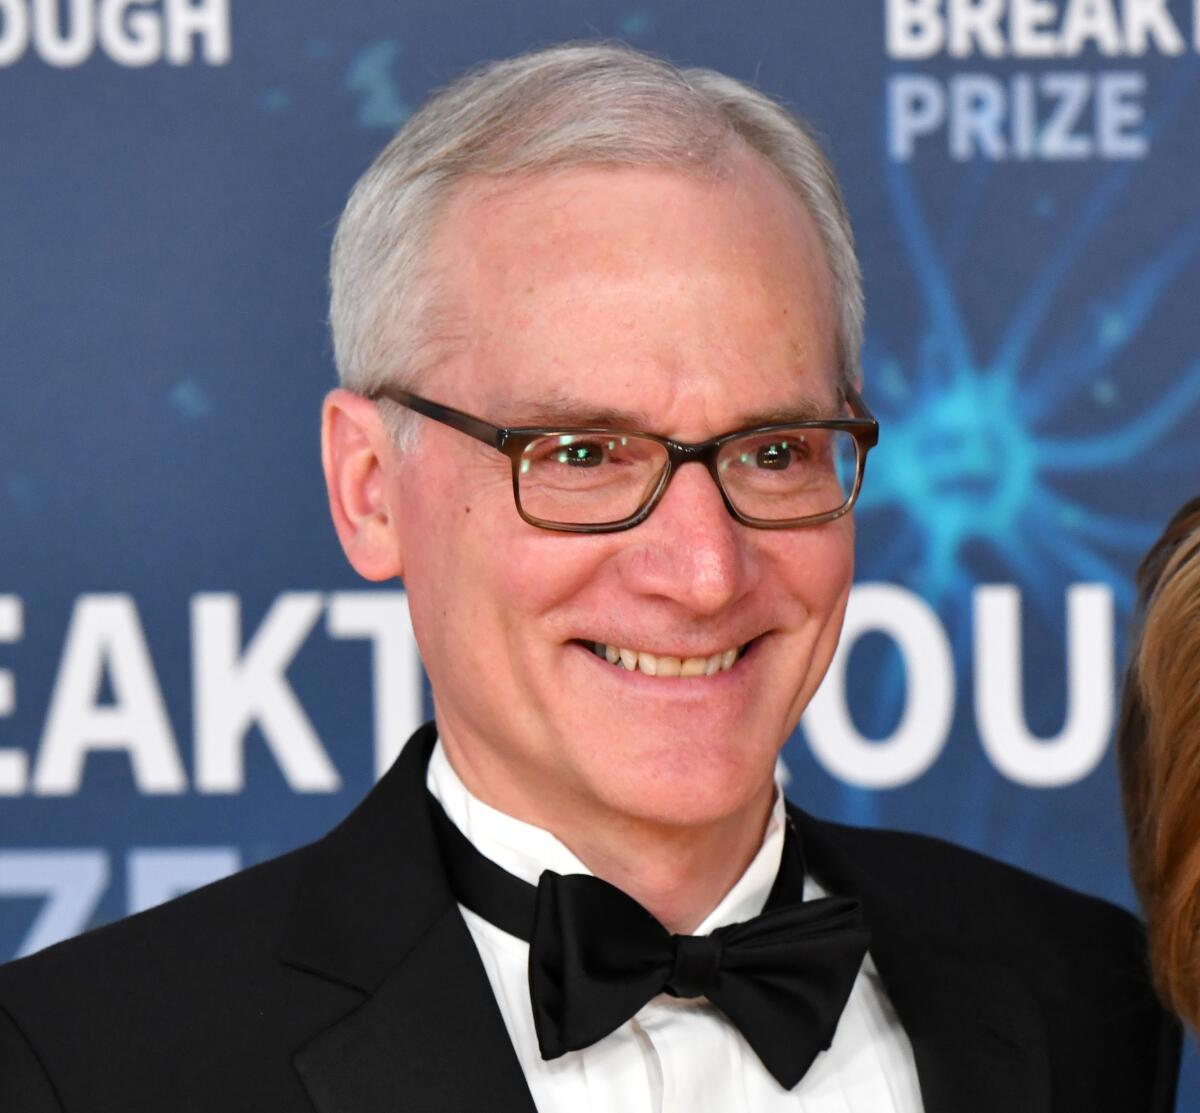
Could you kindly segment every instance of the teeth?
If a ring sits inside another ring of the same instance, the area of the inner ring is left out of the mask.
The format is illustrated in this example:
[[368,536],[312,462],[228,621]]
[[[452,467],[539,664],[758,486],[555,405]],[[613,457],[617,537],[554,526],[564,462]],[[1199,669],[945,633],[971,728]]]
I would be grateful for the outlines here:
[[659,655],[595,641],[593,645],[595,654],[609,663],[630,671],[637,670],[648,676],[667,677],[688,677],[711,676],[731,668],[739,656],[740,648],[736,647],[704,657],[690,657],[684,658],[668,655]]
[[671,656],[659,656],[657,662],[657,675],[667,677],[675,677],[680,675],[682,668],[682,661],[680,658]]

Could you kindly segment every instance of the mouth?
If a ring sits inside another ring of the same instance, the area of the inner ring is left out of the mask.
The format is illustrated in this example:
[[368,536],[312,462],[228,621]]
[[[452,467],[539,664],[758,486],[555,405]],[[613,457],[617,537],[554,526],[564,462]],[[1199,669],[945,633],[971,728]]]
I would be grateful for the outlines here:
[[614,667],[627,671],[636,671],[648,676],[667,679],[678,678],[711,677],[731,670],[757,639],[706,655],[685,657],[599,642],[581,640],[576,643]]

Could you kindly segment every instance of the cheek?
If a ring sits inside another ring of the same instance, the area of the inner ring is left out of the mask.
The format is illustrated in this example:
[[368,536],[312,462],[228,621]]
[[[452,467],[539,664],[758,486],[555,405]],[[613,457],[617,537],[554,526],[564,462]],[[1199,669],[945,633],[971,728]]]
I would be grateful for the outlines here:
[[448,643],[471,647],[474,639],[463,636],[463,629],[479,623],[479,597],[487,589],[483,580],[487,570],[477,522],[482,518],[478,508],[465,498],[450,476],[444,476],[427,467],[421,473],[419,483],[405,475],[397,486],[392,506],[402,557],[403,575],[413,626],[426,657],[440,657],[439,647]]
[[807,666],[799,677],[799,687],[789,715],[789,721],[793,726],[823,679],[835,652],[840,636],[845,607],[853,581],[854,557],[854,532],[852,522],[839,520],[812,537],[805,537],[793,555],[791,589],[804,611],[805,623],[803,638],[806,645]]
[[604,539],[542,530],[521,522],[508,536],[504,549],[504,569],[493,585],[498,598],[502,598],[529,618],[545,619],[548,625],[536,633],[549,633],[552,640],[576,636],[578,631],[569,626],[577,602],[589,596],[602,584],[609,545]]
[[530,526],[517,516],[509,491],[491,484],[487,490],[466,491],[448,475],[435,497],[428,486],[401,495],[398,520],[406,522],[405,579],[415,626],[435,621],[445,628],[470,629],[465,643],[495,651],[501,641],[511,647],[530,640],[555,642],[555,618],[567,629],[565,607],[594,581],[605,558],[603,539],[547,531]]
[[788,594],[802,605],[810,621],[822,622],[832,617],[839,619],[853,580],[854,562],[854,529],[851,520],[844,518],[807,532],[801,532],[786,538],[787,544],[778,561]]

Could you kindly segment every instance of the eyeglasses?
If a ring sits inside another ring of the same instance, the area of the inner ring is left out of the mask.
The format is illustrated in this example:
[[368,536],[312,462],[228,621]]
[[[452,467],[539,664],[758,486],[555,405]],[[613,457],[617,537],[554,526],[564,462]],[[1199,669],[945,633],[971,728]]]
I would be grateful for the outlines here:
[[878,424],[857,392],[849,385],[843,388],[843,399],[853,417],[774,424],[738,430],[698,443],[685,443],[647,433],[606,428],[502,427],[395,387],[384,386],[366,395],[373,400],[387,399],[494,447],[510,459],[517,512],[528,524],[545,529],[581,533],[614,532],[633,528],[645,520],[661,500],[677,467],[692,462],[704,463],[713,478],[729,512],[739,523],[755,528],[776,529],[817,525],[840,517],[851,509],[861,489],[867,452],[878,442]]

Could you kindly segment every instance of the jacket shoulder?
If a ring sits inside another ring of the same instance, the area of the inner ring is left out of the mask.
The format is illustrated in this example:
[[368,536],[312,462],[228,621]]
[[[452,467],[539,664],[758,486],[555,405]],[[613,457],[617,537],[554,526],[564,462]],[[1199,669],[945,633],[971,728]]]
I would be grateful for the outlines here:
[[142,912],[89,931],[0,967],[0,1002],[24,999],[31,988],[43,999],[51,988],[55,994],[71,993],[75,1000],[90,988],[100,992],[144,980],[157,981],[177,969],[184,954],[189,966],[216,964],[243,967],[268,950],[294,898],[300,864],[308,847],[250,868]]
[[986,984],[1016,986],[1035,1008],[1037,1029],[1044,1034],[1055,1091],[1054,1109],[1144,1109],[1164,1113],[1172,1108],[1180,1047],[1180,1025],[1161,1008],[1152,988],[1142,924],[1126,910],[979,853],[926,835],[852,827],[816,820],[793,808],[791,816],[801,832],[806,861],[817,880],[832,892],[861,899],[869,927],[888,939],[893,962],[897,945],[927,957],[919,967],[929,978],[949,970],[977,972]]
[[0,968],[0,1065],[15,1064],[20,1073],[0,1074],[0,1108],[21,1113],[63,1108],[104,1110],[292,1108],[303,1100],[289,1056],[321,1024],[347,1010],[360,996],[346,988],[301,975],[282,964],[274,953],[297,891],[301,867],[309,847],[246,870],[145,912],[110,924]]
[[860,862],[871,862],[871,872],[887,873],[914,896],[934,901],[950,891],[969,906],[985,901],[989,906],[1000,900],[1000,905],[990,910],[999,915],[1008,904],[1053,917],[1057,913],[1098,926],[1106,925],[1119,932],[1142,930],[1140,923],[1130,912],[1102,898],[1082,892],[996,858],[935,836],[897,830],[857,827],[813,818],[793,808],[808,827]]
[[1138,919],[1128,911],[1104,899],[1075,890],[1008,863],[935,837],[907,832],[853,827],[815,819],[796,813],[822,848],[821,859],[854,863],[857,875],[891,894],[902,894],[914,923],[932,934],[943,930],[959,948],[993,956],[999,962],[1022,970],[1052,969],[1061,976],[1055,981],[1076,993],[1089,986],[1092,993],[1122,987],[1142,1000],[1149,992],[1144,928]]

